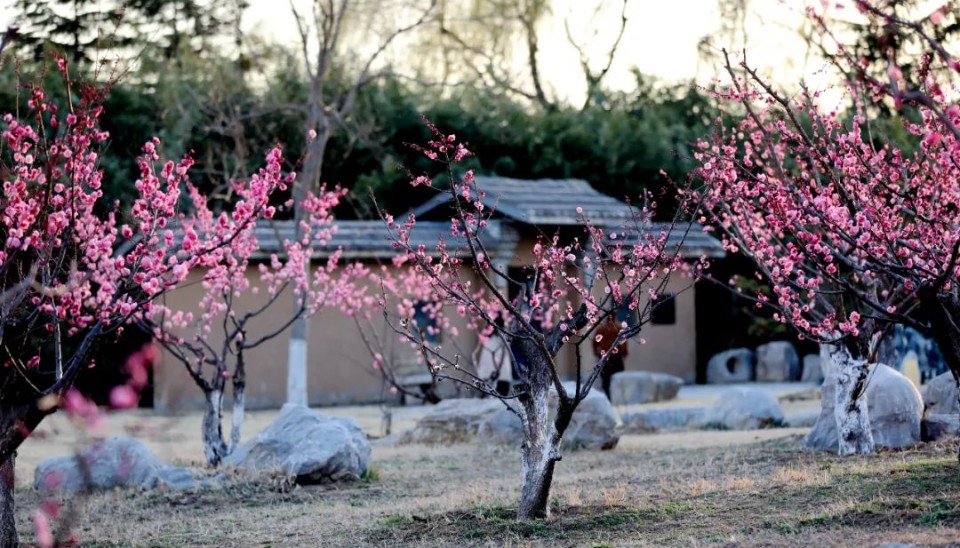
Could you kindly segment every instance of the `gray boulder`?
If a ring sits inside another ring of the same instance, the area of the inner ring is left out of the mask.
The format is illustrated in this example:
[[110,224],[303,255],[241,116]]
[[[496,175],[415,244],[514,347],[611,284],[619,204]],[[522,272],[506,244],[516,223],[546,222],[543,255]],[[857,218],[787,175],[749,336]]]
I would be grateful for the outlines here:
[[880,447],[898,448],[912,446],[920,441],[920,421],[923,415],[923,400],[914,383],[891,367],[880,364],[869,383],[873,385],[873,390],[867,389],[868,413],[875,443]]
[[476,434],[476,439],[483,443],[491,443],[505,445],[518,445],[522,442],[523,436],[523,431],[521,422],[518,416],[511,411],[501,407],[501,409],[488,416],[479,424]]
[[[619,441],[616,416],[612,406],[600,390],[591,390],[579,404],[563,437],[563,448],[604,449],[613,449]],[[500,406],[499,410],[484,417],[475,432],[479,441],[507,444],[521,444],[523,433],[519,416],[503,408],[502,404],[495,402]],[[551,390],[549,403],[550,409],[550,421],[554,419],[559,401],[555,391]],[[567,393],[572,396],[575,390],[575,383],[563,383]]]
[[[613,407],[605,395],[599,390],[592,390],[579,404],[563,437],[563,447],[568,448],[599,449],[614,449],[620,440],[617,431],[617,418]],[[550,406],[552,419],[558,406],[558,400],[551,390]],[[568,386],[566,391],[572,395],[575,388]]]
[[795,410],[786,414],[785,421],[785,425],[792,428],[807,427],[813,427],[819,418],[820,410],[816,408],[812,408],[806,409]]
[[35,489],[72,492],[84,489],[109,489],[126,486],[133,486],[148,489],[163,487],[173,489],[184,489],[196,487],[199,483],[188,469],[173,466],[164,462],[137,439],[123,436],[110,438],[92,445],[77,455],[48,458],[40,462],[35,470],[34,485]]
[[277,473],[296,477],[297,483],[313,483],[346,479],[358,479],[368,468],[371,452],[371,448],[366,436],[352,418],[331,416],[301,405],[285,404],[277,418],[266,428],[251,440],[238,446],[224,461],[224,466],[233,467],[247,476]]
[[836,375],[831,375],[826,377],[821,388],[821,409],[816,421],[811,429],[804,438],[802,442],[803,447],[813,450],[838,452],[839,442],[834,412],[835,408],[836,388]]
[[[876,447],[899,448],[911,446],[919,442],[921,431],[920,424],[923,411],[923,403],[919,393],[911,381],[893,369],[883,364],[876,364],[871,374],[866,390],[868,413],[871,424],[871,430]],[[839,443],[834,412],[836,392],[833,376],[828,376],[822,388],[822,405],[820,414],[813,428],[804,439],[803,444],[808,449],[828,451],[837,451]]]
[[956,383],[952,373],[948,372],[937,376],[930,380],[923,388],[923,401],[926,414],[950,414],[957,415],[960,411],[960,402],[958,402],[958,391]]
[[706,374],[708,383],[714,384],[719,383],[725,383],[748,382],[754,379],[755,355],[753,351],[743,348],[737,348],[718,353],[709,360]]
[[818,384],[822,383],[824,379],[824,375],[821,366],[821,360],[819,355],[813,354],[804,355],[802,362],[802,374],[800,380],[803,382],[817,383]]
[[751,430],[781,425],[784,421],[784,414],[778,400],[767,392],[755,388],[740,387],[727,390],[707,412],[705,424],[720,426],[733,430]]
[[509,412],[505,410],[503,405],[499,400],[493,399],[462,398],[442,400],[417,422],[414,428],[404,433],[401,437],[401,443],[443,444],[452,443],[459,443],[471,441],[476,437],[479,426],[486,419],[499,411]]
[[639,404],[670,400],[675,398],[684,381],[679,377],[667,374],[642,371],[622,371],[614,374],[611,379],[610,392],[610,400],[612,404],[617,405]]
[[705,423],[707,412],[706,407],[676,407],[678,408],[646,409],[628,411],[621,414],[623,432],[633,434],[640,434],[700,427]]
[[799,358],[796,351],[791,343],[784,341],[775,341],[758,347],[756,351],[757,360],[756,371],[756,380],[762,382],[774,382],[795,381],[800,379],[801,372]]

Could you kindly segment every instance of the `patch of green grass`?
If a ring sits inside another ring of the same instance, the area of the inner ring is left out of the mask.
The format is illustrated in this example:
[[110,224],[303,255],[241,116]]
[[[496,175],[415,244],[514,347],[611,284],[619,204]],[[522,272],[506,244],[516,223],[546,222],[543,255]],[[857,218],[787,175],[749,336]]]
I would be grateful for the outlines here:
[[464,538],[470,539],[472,540],[484,538],[488,534],[485,530],[477,528],[479,529],[473,529],[469,530],[464,533]]
[[517,509],[505,507],[501,505],[492,505],[494,506],[480,507],[476,510],[483,518],[494,522],[503,521],[515,520]]
[[937,502],[926,511],[919,516],[919,523],[926,526],[935,527],[939,526],[945,521],[952,518],[955,520],[960,509],[957,505],[944,502]]
[[367,483],[380,481],[380,474],[378,469],[370,466],[360,475],[360,480]]
[[541,537],[546,535],[551,530],[550,523],[544,520],[531,520],[527,521],[519,521],[509,524],[509,529],[523,537]]
[[851,500],[850,506],[831,513],[823,513],[792,520],[763,522],[762,527],[779,530],[782,534],[794,534],[802,530],[851,526],[871,528],[899,528],[907,526],[935,527],[960,525],[960,475],[952,459],[917,458],[895,462],[872,459],[853,466],[841,461],[820,468],[830,470],[830,483],[826,485],[808,486],[801,485],[793,488],[792,494],[807,498],[811,504],[821,504],[839,499]]
[[401,526],[411,524],[413,523],[413,519],[409,516],[404,515],[400,514],[393,514],[385,517],[381,520],[381,523],[386,526]]
[[659,506],[657,510],[661,513],[668,517],[677,517],[687,513],[693,510],[694,506],[692,503],[683,501],[670,501]]
[[634,522],[640,518],[639,512],[631,508],[625,508],[623,509],[617,509],[596,515],[592,518],[592,522],[598,526],[603,527],[613,527],[625,525]]
[[428,533],[439,539],[473,541],[480,539],[497,543],[518,537],[543,540],[549,542],[568,541],[572,538],[595,536],[595,532],[602,531],[606,534],[620,530],[635,530],[640,525],[649,521],[640,510],[627,506],[577,506],[555,511],[550,519],[516,521],[516,508],[493,505],[466,511],[445,513],[411,519],[404,516],[389,516],[381,521],[381,529],[372,531],[370,538],[379,543],[400,543],[419,538]]

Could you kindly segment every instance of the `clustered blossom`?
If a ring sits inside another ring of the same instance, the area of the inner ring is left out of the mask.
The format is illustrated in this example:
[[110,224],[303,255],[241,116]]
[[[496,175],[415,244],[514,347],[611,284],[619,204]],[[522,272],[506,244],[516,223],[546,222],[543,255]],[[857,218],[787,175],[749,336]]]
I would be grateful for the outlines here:
[[[293,236],[281,238],[281,249],[254,267],[253,262],[261,248],[257,230],[274,230],[270,222],[276,211],[270,200],[279,191],[286,190],[296,177],[295,172],[284,173],[282,151],[278,146],[267,153],[264,166],[248,180],[232,182],[231,188],[236,198],[231,211],[213,212],[205,196],[187,181],[192,207],[191,214],[180,217],[179,235],[171,236],[171,242],[180,241],[181,254],[197,248],[208,250],[188,269],[201,281],[203,293],[198,304],[178,311],[166,305],[155,305],[149,315],[155,337],[183,362],[193,378],[205,392],[222,392],[227,379],[236,375],[243,376],[243,352],[269,339],[269,335],[256,340],[247,340],[250,322],[275,305],[282,295],[295,296],[300,306],[290,312],[288,321],[279,326],[267,326],[267,333],[281,332],[296,318],[312,315],[321,308],[348,299],[353,288],[350,271],[338,269],[342,251],[336,250],[329,254],[325,264],[315,268],[311,264],[317,249],[328,245],[336,230],[332,212],[347,191],[338,187],[332,190],[322,189],[316,194],[308,192],[298,205],[302,213]],[[265,288],[268,300],[265,305],[242,308],[239,301],[243,295],[257,293],[261,285]],[[219,344],[211,344],[210,339],[214,329],[221,330]],[[252,284],[251,270],[259,271],[260,286]],[[284,299],[278,306],[291,306]]]
[[[8,287],[0,314],[0,330],[30,320],[58,336],[75,336],[117,329],[150,310],[154,299],[183,280],[187,271],[207,254],[232,239],[195,241],[193,250],[175,249],[169,224],[178,218],[177,206],[185,173],[193,161],[188,158],[166,164],[158,178],[151,165],[157,158],[155,139],[144,146],[134,206],[121,219],[115,205],[104,207],[99,148],[109,135],[98,127],[102,112],[99,89],[84,87],[73,110],[63,117],[41,88],[33,88],[29,103],[33,120],[3,116],[2,143],[12,152],[13,166],[4,181],[0,203],[0,271]],[[32,368],[41,366],[38,355],[25,360]]]
[[[214,319],[224,317],[237,294],[253,289],[244,274],[257,247],[256,228],[277,213],[270,200],[292,182],[294,174],[284,174],[282,149],[276,148],[267,153],[265,166],[247,180],[232,183],[232,201],[216,212],[189,179],[192,158],[162,162],[159,140],[153,139],[142,146],[135,196],[129,210],[120,212],[117,204],[104,204],[99,150],[110,136],[100,128],[104,90],[84,85],[68,111],[52,102],[41,87],[31,89],[26,118],[3,115],[0,136],[12,162],[2,184],[0,199],[0,272],[5,286],[0,304],[0,336],[7,347],[25,349],[12,355],[7,372],[24,371],[44,383],[23,392],[43,398],[45,408],[63,407],[84,424],[96,422],[96,407],[70,386],[77,372],[87,363],[86,354],[96,341],[133,323],[153,325],[163,341],[177,345],[191,339],[192,335],[169,337],[169,330],[194,325],[197,338],[206,336]],[[344,193],[340,188],[308,196],[302,205],[306,213],[296,241],[283,241],[283,258],[274,258],[264,267],[263,278],[270,295],[278,295],[288,286],[302,295],[303,313],[313,313],[328,300],[341,298],[347,285],[336,271],[340,253],[334,253],[325,267],[315,270],[306,268],[315,247],[327,243],[333,233],[332,210]],[[109,394],[113,407],[130,407],[136,403],[136,392],[145,385],[152,349],[135,353],[126,367],[131,380]],[[175,288],[190,275],[199,275],[204,291],[197,313],[171,310],[158,298]],[[32,351],[28,339],[38,334],[49,344]],[[31,418],[29,423],[16,423],[25,437],[39,420]],[[2,451],[15,450],[17,440],[3,446]],[[17,395],[13,390],[7,396],[12,406]]]
[[[817,93],[806,92],[795,102],[776,94],[749,70],[746,77],[735,76],[733,88],[719,94],[722,100],[738,103],[747,113],[732,128],[718,124],[715,136],[699,141],[695,155],[700,165],[696,175],[704,182],[705,203],[724,234],[723,243],[730,252],[744,252],[755,261],[761,274],[772,282],[774,297],[757,296],[778,310],[777,319],[795,326],[803,335],[822,341],[846,335],[868,339],[890,322],[906,321],[917,305],[920,288],[953,289],[960,271],[960,131],[960,107],[948,86],[939,84],[927,57],[919,73],[925,100],[915,103],[920,118],[915,124],[904,117],[902,126],[920,142],[916,152],[906,152],[871,135],[868,117],[874,104],[895,89],[870,80],[849,82],[849,94],[855,101],[851,115],[820,109]],[[892,95],[903,100],[902,90]]]

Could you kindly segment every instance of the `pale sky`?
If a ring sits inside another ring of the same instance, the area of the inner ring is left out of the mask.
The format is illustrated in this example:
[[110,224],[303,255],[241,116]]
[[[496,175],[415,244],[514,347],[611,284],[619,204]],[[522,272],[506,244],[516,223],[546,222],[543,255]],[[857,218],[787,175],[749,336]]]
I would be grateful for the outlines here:
[[[697,44],[706,35],[717,37],[720,17],[716,0],[629,0],[627,28],[607,84],[619,88],[631,86],[630,67],[638,67],[643,73],[654,75],[671,82],[688,81],[693,78],[708,83],[712,75],[711,67],[704,66],[698,55]],[[805,0],[753,0],[746,23],[748,31],[748,57],[751,63],[782,82],[795,82],[810,78],[820,66],[804,60],[805,47],[797,31],[803,19],[802,8]],[[554,23],[541,30],[540,64],[546,80],[562,91],[580,87],[583,81],[573,68],[578,66],[577,53],[567,42],[563,23],[564,17],[581,25],[571,25],[598,56],[603,56],[614,38],[619,17],[620,1],[607,0],[610,10],[592,24],[589,19],[598,0],[553,0]],[[252,0],[243,25],[247,31],[256,30],[293,43],[296,37],[294,21],[286,1],[274,0]],[[738,44],[723,44],[727,48],[739,49]],[[582,90],[573,89],[572,94],[582,94]]]
[[[632,86],[629,67],[636,66],[643,72],[671,82],[686,82],[693,78],[702,84],[708,84],[713,75],[712,68],[704,65],[697,54],[697,42],[708,34],[719,40],[720,17],[716,0],[630,0],[627,29],[612,70],[606,82],[610,87],[621,88]],[[807,0],[753,0],[747,23],[749,61],[776,80],[786,84],[811,79],[822,63],[805,60],[803,43],[796,31],[802,20],[802,4]],[[574,68],[578,67],[578,58],[567,42],[562,21],[567,16],[578,34],[595,54],[603,55],[614,36],[619,15],[619,0],[606,0],[611,7],[608,14],[593,23],[589,21],[596,0],[553,0],[554,24],[541,29],[541,67],[546,81],[561,94],[576,102],[583,93],[582,78]],[[247,33],[256,32],[295,46],[296,28],[287,0],[251,0],[243,24]],[[14,0],[0,0],[0,23],[3,27],[12,22],[11,7]],[[739,44],[722,44],[736,50]],[[310,0],[294,0],[300,3]]]

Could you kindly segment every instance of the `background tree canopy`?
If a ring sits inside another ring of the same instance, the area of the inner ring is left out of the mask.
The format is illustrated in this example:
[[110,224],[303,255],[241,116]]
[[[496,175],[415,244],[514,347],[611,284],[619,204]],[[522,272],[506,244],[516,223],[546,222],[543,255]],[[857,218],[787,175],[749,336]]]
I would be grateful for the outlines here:
[[[95,61],[107,49],[136,52],[132,70],[111,90],[105,126],[113,136],[102,163],[110,196],[125,202],[137,173],[132,160],[144,141],[157,134],[170,155],[189,153],[198,161],[194,176],[204,187],[216,187],[261,163],[260,153],[277,142],[285,145],[287,158],[301,158],[305,135],[299,106],[307,102],[310,81],[296,70],[296,53],[241,34],[235,24],[246,3],[240,1],[223,4],[189,0],[116,0],[107,11],[84,0],[45,0],[19,3],[22,26],[18,64],[7,62],[3,68],[0,109],[15,109],[19,95],[15,83],[42,70],[54,52],[61,52],[73,65],[74,73],[105,69]],[[360,88],[355,108],[333,136],[324,157],[323,180],[352,189],[351,199],[337,213],[342,218],[374,216],[367,192],[392,211],[401,211],[425,198],[402,184],[408,171],[429,171],[433,166],[405,144],[427,137],[419,116],[423,115],[469,142],[476,155],[472,166],[480,173],[525,178],[585,178],[603,192],[621,198],[636,199],[642,189],[665,187],[661,169],[676,180],[683,180],[689,167],[687,144],[708,129],[714,114],[704,93],[688,85],[667,85],[635,72],[635,89],[627,92],[595,89],[585,105],[540,104],[495,84],[439,87],[414,79],[385,75]],[[344,55],[334,61],[344,70],[332,70],[331,95],[350,84],[346,68],[356,61]]]

